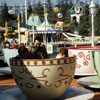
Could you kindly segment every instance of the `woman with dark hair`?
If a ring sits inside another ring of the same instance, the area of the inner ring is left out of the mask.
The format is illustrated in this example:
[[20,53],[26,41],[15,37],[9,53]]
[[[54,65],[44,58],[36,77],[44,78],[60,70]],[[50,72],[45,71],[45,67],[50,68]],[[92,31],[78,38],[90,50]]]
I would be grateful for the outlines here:
[[6,48],[10,49],[11,47],[10,42],[6,41],[4,43],[4,48]]

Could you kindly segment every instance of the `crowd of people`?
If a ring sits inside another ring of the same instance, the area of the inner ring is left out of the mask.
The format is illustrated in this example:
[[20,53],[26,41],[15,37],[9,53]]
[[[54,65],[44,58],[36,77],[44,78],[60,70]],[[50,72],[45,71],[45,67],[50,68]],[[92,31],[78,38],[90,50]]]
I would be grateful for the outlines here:
[[[34,45],[28,48],[23,44],[21,42],[20,46],[19,44],[17,48],[18,50],[18,55],[14,58],[17,59],[45,59],[50,57],[48,55],[46,49],[44,45],[42,45],[42,41],[41,37],[37,36],[38,37],[35,37],[34,41]],[[61,48],[59,52],[59,53],[56,58],[68,57],[68,49],[66,48]],[[17,49],[13,47],[15,46],[14,45],[12,46],[10,45],[12,44],[17,44],[16,40],[15,42],[15,36],[11,42],[11,44],[8,42],[9,41],[5,41],[4,46],[4,48],[6,48],[10,49],[12,47],[12,49]]]

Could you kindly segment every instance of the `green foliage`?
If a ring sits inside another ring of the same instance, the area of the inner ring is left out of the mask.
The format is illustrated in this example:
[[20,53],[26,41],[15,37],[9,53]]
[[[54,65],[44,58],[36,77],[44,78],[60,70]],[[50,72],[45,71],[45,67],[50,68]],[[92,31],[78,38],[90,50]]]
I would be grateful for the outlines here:
[[70,32],[73,33],[76,31],[77,31],[78,25],[78,23],[77,22],[73,20],[74,21],[71,21],[69,29]]
[[90,25],[89,12],[89,6],[87,5],[85,5],[83,9],[85,9],[83,11],[83,15],[81,17],[80,24],[79,22],[78,28],[79,34],[84,36],[88,36],[89,34],[90,29]]
[[28,18],[30,15],[31,13],[32,15],[33,10],[31,5],[29,1],[27,10],[28,14]]
[[57,20],[55,19],[57,19],[57,15],[56,14],[53,10],[53,6],[52,5],[51,0],[47,0],[47,12],[49,13],[48,18],[48,20],[53,24],[54,22],[55,24]]
[[8,21],[14,19],[16,18],[14,16],[9,14],[8,11],[8,5],[7,7],[6,2],[1,10],[0,17],[0,24],[1,26],[5,26],[5,21]]
[[63,18],[64,22],[65,24],[66,22],[66,24],[71,22],[71,20],[69,10],[71,9],[67,8],[66,11],[66,12]]
[[90,16],[83,15],[81,18],[81,20],[78,26],[78,30],[80,34],[80,35],[87,36],[89,35],[90,25],[88,17]]
[[44,19],[44,13],[43,4],[41,4],[40,0],[37,5],[34,6],[33,12],[34,14],[38,14],[41,20],[43,21]]
[[96,14],[94,23],[95,29],[95,34],[96,36],[100,36],[100,7],[96,8],[98,9]]

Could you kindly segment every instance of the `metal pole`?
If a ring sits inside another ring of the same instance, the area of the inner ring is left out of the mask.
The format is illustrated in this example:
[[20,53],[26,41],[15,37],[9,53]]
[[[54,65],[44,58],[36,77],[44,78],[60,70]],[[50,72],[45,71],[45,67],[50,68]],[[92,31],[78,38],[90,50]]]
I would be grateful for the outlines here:
[[18,13],[18,37],[19,45],[21,43],[21,39],[20,32],[20,13]]
[[27,0],[25,0],[25,16],[26,26],[27,24]]
[[[44,0],[44,15],[45,27],[45,32],[46,30],[46,2]],[[46,34],[44,32],[44,41],[46,44]]]
[[93,48],[94,46],[94,16],[93,13],[91,18],[92,22],[92,44],[91,44]]
[[45,31],[46,29],[46,15],[45,17],[46,11],[46,2],[44,2],[44,14],[45,26]]
[[21,14],[21,23],[23,23],[23,5],[21,5],[21,10],[20,8],[21,12],[20,10]]
[[33,30],[33,44],[34,42],[35,34],[34,29],[34,25],[32,26]]

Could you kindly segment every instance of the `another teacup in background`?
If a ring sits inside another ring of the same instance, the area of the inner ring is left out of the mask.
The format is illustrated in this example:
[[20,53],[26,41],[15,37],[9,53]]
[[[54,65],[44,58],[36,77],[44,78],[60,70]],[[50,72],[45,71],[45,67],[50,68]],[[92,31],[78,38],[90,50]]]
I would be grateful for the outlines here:
[[91,65],[92,64],[94,68],[97,73],[98,78],[100,79],[100,50],[92,50],[90,54],[91,61]]

